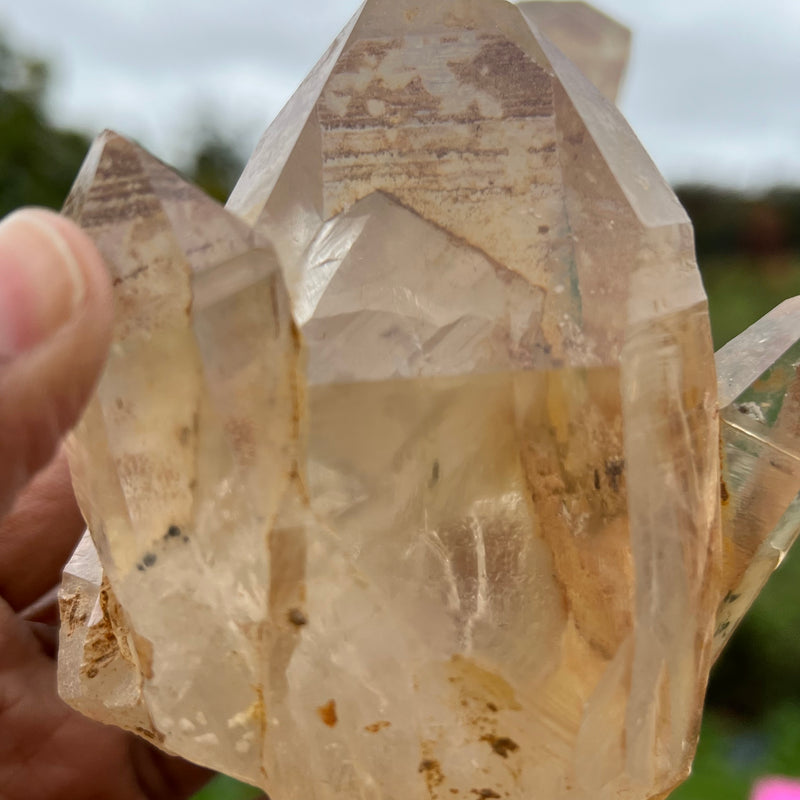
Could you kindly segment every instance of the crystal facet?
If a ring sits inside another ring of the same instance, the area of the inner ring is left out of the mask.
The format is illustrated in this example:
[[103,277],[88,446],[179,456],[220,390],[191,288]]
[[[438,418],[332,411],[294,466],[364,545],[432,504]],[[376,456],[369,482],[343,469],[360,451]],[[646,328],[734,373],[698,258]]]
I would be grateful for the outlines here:
[[[780,517],[797,495],[795,459],[770,511],[742,520],[778,452],[796,458],[795,401],[786,365],[794,364],[795,314],[783,311],[720,360],[725,450],[724,529],[721,520],[717,387],[706,303],[694,258],[691,226],[682,208],[614,106],[537,28],[531,15],[501,0],[368,0],[267,131],[224,211],[133,145],[110,133],[100,137],[65,208],[94,237],[114,276],[117,312],[114,349],[98,392],[73,439],[71,460],[76,490],[98,552],[85,539],[65,575],[60,679],[63,696],[92,716],[138,731],[171,751],[261,785],[277,800],[339,798],[541,797],[547,800],[641,800],[663,796],[689,772],[708,671],[740,591],[764,547],[790,539]],[[786,336],[742,367],[760,337]]]
[[720,651],[772,572],[780,563],[800,530],[800,304],[800,297],[783,303],[721,349],[717,355],[722,444],[723,449],[722,510],[724,541],[723,562],[723,599],[720,607],[715,638],[715,652]]
[[582,2],[536,0],[535,2],[522,2],[518,5],[523,14],[572,61],[609,101],[616,102],[624,76],[630,54],[631,38],[630,30],[586,3]]

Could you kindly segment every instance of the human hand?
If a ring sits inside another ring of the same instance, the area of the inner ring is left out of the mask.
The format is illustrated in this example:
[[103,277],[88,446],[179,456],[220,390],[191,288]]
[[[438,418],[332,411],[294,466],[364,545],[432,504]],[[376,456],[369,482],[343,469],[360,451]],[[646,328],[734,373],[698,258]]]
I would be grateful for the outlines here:
[[55,659],[57,620],[52,599],[64,564],[83,531],[83,523],[73,495],[65,460],[58,451],[62,436],[75,423],[100,374],[110,340],[112,310],[111,289],[101,258],[89,238],[68,220],[43,210],[24,210],[0,222],[0,799],[5,800],[171,800],[187,797],[210,777],[209,772],[160,752],[142,740],[120,730],[93,722],[66,706],[57,696]]

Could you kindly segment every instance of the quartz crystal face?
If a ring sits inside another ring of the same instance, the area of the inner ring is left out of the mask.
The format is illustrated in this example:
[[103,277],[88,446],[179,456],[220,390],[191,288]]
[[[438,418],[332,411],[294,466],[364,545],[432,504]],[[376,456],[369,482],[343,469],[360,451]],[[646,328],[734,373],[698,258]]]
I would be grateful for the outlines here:
[[[793,536],[796,463],[792,311],[741,341],[722,369],[725,472],[721,478],[717,382],[706,307],[687,216],[619,113],[520,9],[501,0],[367,0],[263,137],[224,211],[120,136],[104,134],[90,154],[65,209],[95,238],[115,278],[117,319],[110,364],[70,449],[75,488],[91,532],[67,569],[62,594],[61,692],[84,713],[134,730],[173,752],[262,786],[273,799],[504,797],[552,800],[642,800],[663,797],[687,774],[695,746],[707,676],[714,654],[773,562],[760,554]],[[773,507],[742,517],[772,466],[773,445],[789,458]],[[780,327],[781,345],[758,345]]]
[[780,564],[800,529],[800,383],[797,376],[800,365],[800,297],[783,303],[718,352],[717,359],[720,376],[719,399],[723,449],[722,515],[725,534],[723,561],[723,595],[715,637],[715,653],[720,651],[773,570]]

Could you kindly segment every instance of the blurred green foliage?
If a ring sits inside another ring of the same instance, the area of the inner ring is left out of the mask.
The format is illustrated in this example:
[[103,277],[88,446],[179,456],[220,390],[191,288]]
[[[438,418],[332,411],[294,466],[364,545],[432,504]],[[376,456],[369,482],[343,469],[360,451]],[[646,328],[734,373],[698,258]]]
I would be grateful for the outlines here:
[[670,800],[748,800],[754,782],[760,777],[767,775],[800,776],[800,706],[783,702],[754,723],[744,726],[735,723],[722,714],[712,712],[706,713],[692,776],[670,796]]
[[244,166],[244,161],[231,142],[226,140],[213,126],[204,129],[200,140],[201,144],[192,157],[190,163],[185,171],[194,183],[203,188],[205,192],[222,203],[226,201]]
[[[50,72],[46,61],[25,56],[14,51],[0,36],[0,218],[21,205],[36,205],[57,209],[61,207],[91,143],[90,137],[86,133],[57,127],[48,117],[46,103]],[[243,165],[243,156],[213,128],[202,124],[199,143],[187,162],[176,167],[216,199],[224,203]]]
[[53,127],[47,118],[43,102],[48,83],[49,71],[45,62],[16,54],[0,39],[0,216],[22,204],[32,204],[59,208],[74,178],[76,166],[80,164],[86,152],[88,140],[84,134]]
[[788,297],[800,294],[800,249],[794,253],[789,251],[765,256],[712,254],[699,258],[705,287],[708,294],[714,342],[717,349]]
[[676,191],[693,222],[698,259],[709,301],[715,344],[717,349],[787,297],[800,294],[800,189],[775,189],[758,196],[747,196],[709,187],[682,187]]
[[[746,800],[755,777],[768,773],[800,776],[800,548],[790,554],[741,625],[713,673],[708,696],[707,709],[693,776],[671,796],[676,800]],[[698,258],[709,297],[715,345],[719,347],[782,300],[800,292],[800,189],[778,189],[753,198],[709,187],[688,187],[677,190],[695,225]],[[85,133],[58,128],[47,118],[46,105],[49,71],[45,62],[16,54],[0,37],[0,217],[21,205],[34,204],[60,208],[91,141]],[[242,159],[234,146],[210,128],[182,171],[220,201],[225,199],[241,169]],[[193,800],[246,800],[260,796],[259,791],[220,776]]]
[[219,776],[217,777],[202,790],[193,797],[192,800],[253,800],[264,797],[263,792],[250,786],[238,782],[225,776]]
[[688,186],[676,190],[695,227],[695,236],[698,253],[734,256],[744,253],[763,256],[784,251],[800,252],[800,193],[797,188],[776,188],[759,195],[745,196],[738,193],[707,186]]

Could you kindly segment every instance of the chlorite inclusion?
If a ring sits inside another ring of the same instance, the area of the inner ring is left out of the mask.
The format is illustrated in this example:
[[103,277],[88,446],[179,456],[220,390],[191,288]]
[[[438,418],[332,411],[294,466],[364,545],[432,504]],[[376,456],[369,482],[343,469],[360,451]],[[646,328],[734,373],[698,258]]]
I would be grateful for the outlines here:
[[[782,342],[771,346],[773,322],[735,342],[736,357],[721,361],[725,471],[721,477],[717,388],[705,297],[694,260],[691,226],[684,211],[618,112],[519,9],[500,0],[415,3],[367,0],[261,140],[225,211],[129,142],[107,133],[94,145],[65,209],[95,238],[115,279],[116,338],[105,377],[71,444],[73,477],[95,546],[86,538],[66,572],[62,596],[61,694],[90,716],[137,731],[170,751],[264,787],[275,800],[342,797],[439,798],[462,796],[605,800],[662,797],[688,773],[711,659],[774,563],[764,552],[788,545],[797,528],[797,412],[792,361],[798,315],[794,305],[777,312]],[[769,482],[774,450],[783,458],[779,491]]]

